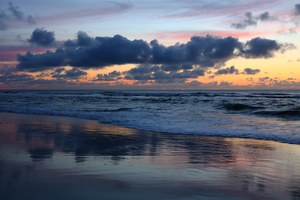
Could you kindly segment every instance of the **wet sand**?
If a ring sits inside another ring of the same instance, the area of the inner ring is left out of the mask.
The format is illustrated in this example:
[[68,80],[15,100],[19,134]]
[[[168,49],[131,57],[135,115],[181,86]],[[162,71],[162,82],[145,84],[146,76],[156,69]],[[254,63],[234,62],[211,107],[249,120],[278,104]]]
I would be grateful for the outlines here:
[[0,113],[0,199],[26,199],[30,200],[41,199],[45,200],[56,199],[300,199],[300,146],[269,141],[248,139],[213,137],[160,133],[142,131],[104,124],[100,124],[96,121],[59,117]]

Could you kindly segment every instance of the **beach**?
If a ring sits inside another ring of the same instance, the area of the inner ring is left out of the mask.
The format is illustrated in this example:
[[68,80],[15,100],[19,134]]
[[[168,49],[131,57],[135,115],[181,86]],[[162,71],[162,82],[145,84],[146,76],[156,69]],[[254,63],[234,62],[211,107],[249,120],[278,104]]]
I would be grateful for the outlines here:
[[0,1],[0,200],[185,200],[300,200],[300,6],[300,1],[273,0],[255,1],[212,0],[158,1],[145,0],[81,1],[9,1]]
[[196,135],[175,134],[146,131],[99,123],[97,121],[63,117],[23,114],[0,113],[0,199],[141,199],[300,199],[300,146],[295,144],[289,144],[263,140],[220,137],[208,137]]

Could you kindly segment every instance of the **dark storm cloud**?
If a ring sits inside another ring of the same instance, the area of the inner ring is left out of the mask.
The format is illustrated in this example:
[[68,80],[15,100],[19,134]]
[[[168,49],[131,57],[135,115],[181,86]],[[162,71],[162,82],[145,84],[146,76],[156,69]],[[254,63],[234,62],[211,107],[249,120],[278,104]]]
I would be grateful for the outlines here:
[[146,65],[140,65],[140,66],[133,68],[126,72],[126,74],[125,79],[134,80],[148,80],[153,79],[152,74],[152,73],[156,71],[156,68],[158,68],[158,66]]
[[295,15],[300,15],[300,4],[296,4],[295,7]]
[[103,67],[116,64],[135,63],[147,63],[151,52],[150,46],[145,41],[141,40],[129,40],[126,38],[119,35],[115,35],[114,37],[98,37],[92,38],[88,36],[84,32],[79,32],[77,36],[77,40],[70,40],[65,43],[64,53],[66,62],[72,66],[84,67],[88,68],[97,67]]
[[141,65],[128,71],[124,73],[125,75],[125,79],[131,80],[146,81],[152,80],[156,82],[157,83],[168,83],[181,82],[185,82],[186,79],[193,78],[197,78],[200,76],[204,76],[205,73],[203,69],[195,67],[192,68],[194,69],[175,71],[166,71],[164,66],[152,65]]
[[152,63],[157,64],[179,64],[177,63],[186,64],[197,64],[203,67],[211,67],[219,63],[225,62],[227,60],[237,55],[233,52],[241,47],[241,43],[235,38],[230,37],[222,38],[212,36],[208,36],[202,37],[195,36],[191,38],[191,40],[184,44],[179,44],[167,47],[160,44],[155,40],[150,43],[152,48]]
[[93,44],[94,40],[93,38],[87,35],[88,34],[82,31],[79,31],[77,34],[77,39],[75,40],[67,40],[64,44],[64,46],[68,48],[85,47],[91,46]]
[[221,75],[234,74],[239,74],[238,68],[237,70],[234,66],[231,66],[231,67],[223,69],[219,69],[215,74],[217,75]]
[[261,71],[258,69],[245,68],[244,71],[245,74],[250,75],[254,75],[259,73]]
[[[79,67],[93,68],[94,67],[103,67],[116,64],[125,64],[129,63],[144,64],[164,64],[168,65],[181,64],[185,65],[181,67],[188,67],[192,64],[198,64],[204,67],[211,67],[218,63],[221,63],[235,56],[234,50],[241,48],[241,43],[236,39],[231,37],[221,38],[209,36],[203,37],[194,37],[188,42],[184,44],[178,44],[167,47],[158,43],[156,40],[151,42],[150,45],[146,42],[142,40],[129,40],[119,35],[112,37],[101,37],[91,38],[81,31],[78,35],[76,40],[69,40],[65,42],[64,47],[58,53],[54,52],[52,54],[49,52],[45,53],[46,58],[57,55],[58,59],[53,58],[64,62],[58,63]],[[19,59],[20,64],[16,67],[20,69],[28,67],[32,69],[41,70],[46,69],[44,61],[42,68],[38,65],[41,61],[43,54],[32,56],[32,54],[21,56],[20,54]],[[56,62],[51,62],[46,66],[49,68],[58,66]],[[37,58],[39,62],[35,62]],[[24,64],[23,60],[27,61]]]
[[[142,64],[163,65],[165,71],[174,71],[192,69],[192,65],[198,65],[202,67],[214,67],[221,64],[233,58],[240,56],[248,58],[252,58],[271,57],[275,51],[282,50],[285,46],[276,42],[275,40],[271,40],[260,38],[256,38],[244,43],[235,38],[231,37],[222,38],[208,35],[204,37],[196,36],[186,43],[167,46],[159,44],[157,40],[152,40],[149,45],[146,41],[140,40],[130,40],[122,36],[118,35],[111,37],[91,37],[83,32],[78,32],[76,40],[67,40],[62,47],[53,52],[48,52],[34,55],[30,52],[24,55],[18,55],[18,62],[17,69],[26,71],[40,71],[65,65],[69,65],[73,67],[88,68],[101,68],[112,65],[133,64]],[[45,31],[45,30],[39,31],[38,33]],[[32,41],[36,41],[34,38]]]
[[278,43],[274,40],[272,40],[261,38],[258,37],[246,42],[246,43],[242,52],[243,56],[247,58],[265,58],[272,57],[274,53],[275,52],[283,48],[284,46]]
[[28,42],[32,44],[34,44],[40,46],[45,46],[43,47],[51,46],[55,44],[55,41],[54,32],[51,32],[46,30],[42,28],[38,28],[33,31],[30,39],[28,39]]
[[270,15],[269,12],[264,12],[257,16],[252,16],[254,15],[250,12],[246,12],[244,16],[246,17],[240,22],[237,23],[233,23],[230,25],[234,28],[239,29],[244,29],[250,26],[256,26],[260,20],[261,21],[263,22],[266,21],[271,21],[276,20],[276,18]]
[[96,79],[95,77],[94,81],[115,81],[121,79],[121,73],[117,71],[112,71],[114,72],[111,72],[107,74],[97,74]]
[[54,52],[48,52],[41,54],[33,55],[30,53],[18,56],[19,65],[16,68],[20,70],[39,71],[63,65],[70,65],[76,67],[90,68],[97,67],[99,68],[115,64],[138,63],[147,63],[150,58],[151,53],[151,49],[147,42],[140,40],[129,40],[126,38],[119,35],[112,37],[100,37],[92,38],[83,32],[79,32],[76,40],[70,40],[66,41],[62,49],[58,49]]
[[93,41],[93,40],[94,39],[89,36],[84,32],[80,31],[79,33],[78,31],[77,38],[77,46],[87,47],[92,45]]
[[26,71],[35,72],[50,69],[57,66],[61,66],[65,65],[64,58],[64,53],[65,52],[60,49],[58,49],[54,52],[52,52],[48,51],[42,54],[38,54],[34,55],[32,53],[28,52],[24,55],[18,55],[17,58],[19,62],[16,69],[20,71]]

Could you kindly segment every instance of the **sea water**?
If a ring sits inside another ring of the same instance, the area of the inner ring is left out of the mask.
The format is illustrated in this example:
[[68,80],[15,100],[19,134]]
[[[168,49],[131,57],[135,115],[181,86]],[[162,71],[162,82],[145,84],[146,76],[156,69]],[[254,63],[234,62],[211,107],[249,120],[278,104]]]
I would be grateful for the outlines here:
[[300,144],[300,91],[229,91],[73,91],[0,91],[0,112],[22,113],[61,116],[66,116],[96,120],[102,123],[106,123],[144,130],[183,134],[192,134],[210,136],[216,136],[250,138],[271,140],[289,143]]

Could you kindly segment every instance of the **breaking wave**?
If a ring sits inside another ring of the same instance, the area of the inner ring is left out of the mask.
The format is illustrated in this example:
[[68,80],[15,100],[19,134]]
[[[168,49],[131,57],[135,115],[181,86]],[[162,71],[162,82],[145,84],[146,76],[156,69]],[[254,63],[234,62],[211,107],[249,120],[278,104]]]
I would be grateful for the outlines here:
[[290,143],[300,144],[300,91],[294,91],[178,91],[0,91],[0,112],[6,112],[63,116],[75,117],[96,120],[102,123],[107,123],[139,129],[164,132],[168,133],[191,134],[231,137],[238,137],[264,139]]

